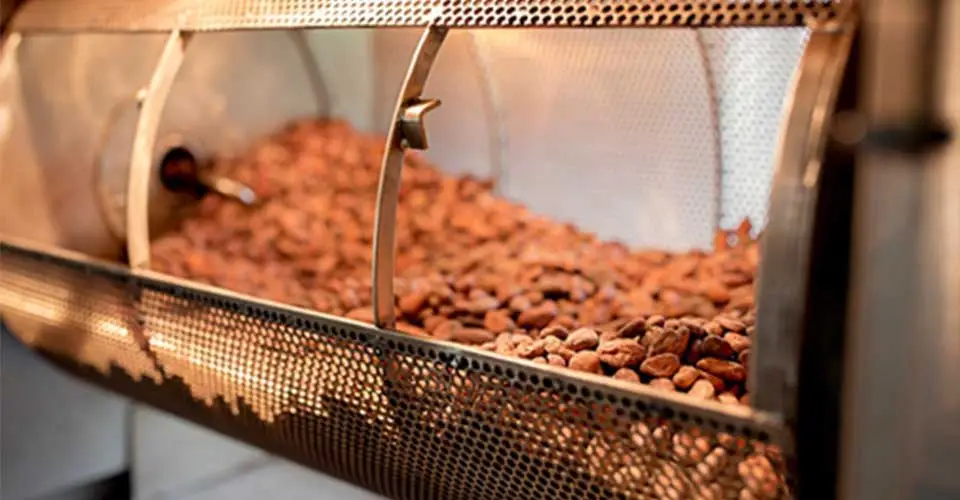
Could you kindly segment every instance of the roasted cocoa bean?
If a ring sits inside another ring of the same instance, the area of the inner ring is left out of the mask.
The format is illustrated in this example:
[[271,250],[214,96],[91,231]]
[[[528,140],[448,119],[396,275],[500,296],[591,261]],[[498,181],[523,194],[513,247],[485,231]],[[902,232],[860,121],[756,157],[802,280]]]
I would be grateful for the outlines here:
[[671,377],[680,369],[680,361],[676,354],[670,353],[664,353],[649,357],[641,363],[640,372],[653,377]]
[[743,365],[739,363],[731,361],[713,358],[704,358],[697,362],[697,368],[712,374],[726,382],[735,383],[745,382],[746,377],[746,371]]
[[581,351],[587,349],[594,349],[599,343],[599,337],[596,331],[590,328],[581,328],[569,334],[565,341],[565,346],[574,351]]
[[635,340],[631,339],[615,339],[601,344],[596,350],[602,362],[614,368],[636,367],[642,362],[646,354],[646,349]]
[[575,354],[568,362],[568,367],[575,370],[590,373],[601,374],[601,362],[599,357],[594,351],[582,351]]

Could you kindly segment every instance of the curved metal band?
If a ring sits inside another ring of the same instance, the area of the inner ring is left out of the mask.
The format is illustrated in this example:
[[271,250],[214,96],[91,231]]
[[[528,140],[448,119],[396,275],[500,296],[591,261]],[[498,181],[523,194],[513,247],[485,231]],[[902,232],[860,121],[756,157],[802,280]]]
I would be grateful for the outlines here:
[[822,154],[825,146],[836,100],[847,62],[856,26],[854,16],[848,16],[842,21],[814,28],[802,58],[783,123],[770,202],[769,220],[762,243],[762,252],[758,288],[757,334],[751,351],[749,388],[753,407],[782,416],[791,414],[797,386],[797,372],[809,268],[809,255],[813,231]]
[[149,212],[149,192],[150,188],[154,146],[157,138],[159,124],[166,100],[173,85],[177,73],[183,62],[186,48],[191,34],[175,30],[169,35],[150,81],[141,95],[140,108],[131,157],[127,196],[126,224],[127,248],[129,263],[133,270],[148,269],[150,263]]
[[381,328],[392,328],[395,322],[393,278],[395,271],[396,249],[396,219],[405,145],[402,118],[410,106],[418,103],[433,64],[447,33],[448,29],[431,26],[425,30],[414,52],[396,104],[386,143],[378,189],[372,266],[373,290],[372,299],[374,324]]

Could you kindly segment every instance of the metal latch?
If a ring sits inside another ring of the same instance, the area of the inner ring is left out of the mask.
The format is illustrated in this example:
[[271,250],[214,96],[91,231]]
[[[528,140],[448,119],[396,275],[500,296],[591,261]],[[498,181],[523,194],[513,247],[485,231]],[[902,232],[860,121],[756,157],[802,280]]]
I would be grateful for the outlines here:
[[401,143],[404,148],[420,150],[424,150],[428,148],[428,143],[426,130],[424,122],[424,116],[430,111],[440,106],[441,101],[437,99],[425,99],[416,98],[404,107],[399,119],[401,135]]

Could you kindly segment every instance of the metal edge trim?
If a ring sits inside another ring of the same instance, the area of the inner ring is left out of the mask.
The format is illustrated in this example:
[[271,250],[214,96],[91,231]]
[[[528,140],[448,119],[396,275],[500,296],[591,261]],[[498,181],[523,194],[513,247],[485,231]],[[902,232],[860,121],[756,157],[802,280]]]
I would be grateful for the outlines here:
[[845,18],[837,23],[815,26],[797,72],[782,123],[770,203],[769,220],[762,243],[758,287],[757,334],[751,352],[748,386],[753,407],[788,419],[792,416],[796,391],[800,340],[809,266],[809,251],[815,222],[814,215],[819,183],[820,160],[826,143],[835,104],[857,26],[857,13],[848,10]]
[[435,1],[425,5],[411,6],[400,0],[383,0],[376,2],[360,0],[342,1],[330,6],[318,1],[302,2],[268,2],[225,0],[198,3],[188,0],[169,2],[136,2],[143,6],[119,8],[96,8],[98,2],[89,1],[81,8],[66,6],[72,3],[61,0],[33,0],[22,7],[11,21],[12,29],[27,32],[167,32],[177,27],[189,31],[215,31],[251,29],[318,28],[426,27],[431,25],[450,28],[512,28],[711,27],[768,27],[804,25],[814,19],[825,20],[836,18],[847,5],[859,0],[773,0],[744,2],[683,0],[679,1],[649,0],[610,1],[589,5],[561,0],[545,2],[523,1],[505,5],[495,0],[477,0],[452,6]]

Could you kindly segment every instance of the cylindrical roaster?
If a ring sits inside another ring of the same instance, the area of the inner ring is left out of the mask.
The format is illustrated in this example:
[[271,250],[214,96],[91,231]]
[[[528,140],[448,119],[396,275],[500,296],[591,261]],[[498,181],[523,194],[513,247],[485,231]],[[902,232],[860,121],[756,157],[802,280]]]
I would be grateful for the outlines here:
[[[818,183],[805,167],[819,160],[855,24],[854,1],[797,3],[656,2],[436,3],[428,8],[397,2],[288,3],[232,2],[142,7],[96,14],[41,0],[21,12],[4,46],[0,90],[8,125],[1,133],[2,193],[3,276],[0,300],[5,320],[21,341],[94,382],[395,498],[584,498],[788,498],[792,440],[782,421],[790,416],[809,242]],[[758,309],[753,288],[760,265],[764,270]],[[376,26],[404,26],[394,30],[314,30]]]

